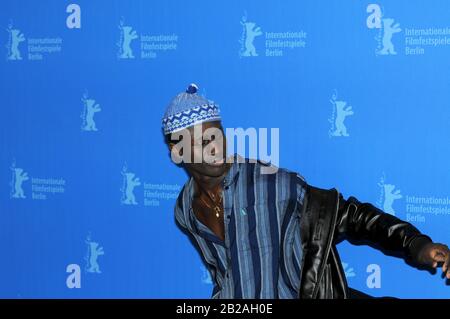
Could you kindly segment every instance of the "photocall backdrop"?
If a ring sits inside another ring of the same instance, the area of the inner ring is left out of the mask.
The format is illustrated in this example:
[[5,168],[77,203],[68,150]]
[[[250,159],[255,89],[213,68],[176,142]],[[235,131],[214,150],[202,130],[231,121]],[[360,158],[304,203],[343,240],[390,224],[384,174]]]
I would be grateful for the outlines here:
[[[336,187],[346,197],[353,195],[413,224],[436,241],[449,243],[450,202],[449,133],[450,107],[450,2],[443,0],[413,1],[409,0],[383,1],[342,0],[312,1],[124,1],[112,0],[77,1],[48,0],[44,1],[4,1],[0,13],[0,84],[0,150],[0,298],[210,298],[212,291],[211,277],[191,243],[175,224],[173,209],[176,197],[188,176],[172,163],[161,133],[161,118],[170,99],[193,82],[200,87],[199,93],[219,104],[225,128],[279,128],[279,166],[298,172],[312,185],[324,188]],[[408,298],[450,298],[450,288],[439,272],[434,274],[409,267],[402,259],[390,257],[367,246],[353,246],[345,242],[338,246],[350,286],[372,295]]]

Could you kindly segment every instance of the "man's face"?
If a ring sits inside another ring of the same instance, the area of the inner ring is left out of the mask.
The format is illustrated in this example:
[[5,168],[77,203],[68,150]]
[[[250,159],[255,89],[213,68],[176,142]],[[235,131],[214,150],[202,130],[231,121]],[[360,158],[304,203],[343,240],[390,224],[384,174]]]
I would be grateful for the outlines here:
[[178,163],[182,163],[189,173],[193,174],[197,174],[210,177],[218,177],[223,175],[227,166],[225,162],[226,150],[226,142],[222,126],[220,121],[214,121],[199,124],[176,133],[172,133],[172,140],[182,140],[170,145],[172,154],[172,159],[175,159]]

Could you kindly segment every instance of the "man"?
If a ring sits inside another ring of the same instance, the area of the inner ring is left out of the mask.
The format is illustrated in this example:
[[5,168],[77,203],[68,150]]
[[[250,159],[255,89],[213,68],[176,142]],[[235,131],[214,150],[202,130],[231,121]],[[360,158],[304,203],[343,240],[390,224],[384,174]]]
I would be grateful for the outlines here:
[[163,130],[173,161],[184,168],[190,177],[180,193],[175,206],[176,221],[194,240],[211,274],[214,284],[212,298],[351,298],[357,296],[368,296],[348,288],[344,274],[335,245],[343,239],[365,242],[404,257],[411,265],[434,268],[442,264],[443,273],[450,279],[450,252],[447,246],[434,243],[410,224],[383,212],[370,204],[359,202],[354,196],[345,200],[336,189],[324,190],[308,185],[299,174],[283,169],[278,169],[258,161],[245,159],[236,155],[226,158],[225,140],[218,106],[197,94],[198,87],[190,85],[186,91],[177,95],[169,105],[163,119]]

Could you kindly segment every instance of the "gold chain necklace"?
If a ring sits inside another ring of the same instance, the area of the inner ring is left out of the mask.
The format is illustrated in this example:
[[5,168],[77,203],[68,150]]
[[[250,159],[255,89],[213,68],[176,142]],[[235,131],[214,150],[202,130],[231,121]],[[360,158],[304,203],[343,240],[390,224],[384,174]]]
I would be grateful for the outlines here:
[[219,197],[219,201],[216,203],[214,199],[215,199],[214,193],[213,195],[212,193],[210,197],[206,191],[206,193],[211,200],[213,203],[214,201],[214,207],[212,207],[201,197],[203,196],[199,196],[200,200],[210,209],[213,209],[215,213],[215,215],[218,219],[220,217],[220,213],[222,210],[222,205],[223,199],[221,194]]

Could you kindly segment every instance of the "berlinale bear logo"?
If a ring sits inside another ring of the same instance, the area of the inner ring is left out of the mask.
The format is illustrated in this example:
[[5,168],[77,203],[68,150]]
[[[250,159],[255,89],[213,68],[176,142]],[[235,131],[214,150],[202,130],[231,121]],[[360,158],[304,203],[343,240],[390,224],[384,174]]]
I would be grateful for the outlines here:
[[101,110],[100,105],[95,103],[97,102],[94,99],[88,98],[88,94],[86,93],[82,96],[83,107],[84,105],[83,112],[81,115],[81,117],[83,121],[81,129],[85,131],[98,131],[94,118],[95,113],[100,112]]
[[138,38],[138,36],[136,32],[131,26],[127,26],[125,25],[123,20],[121,20],[119,24],[120,35],[120,39],[117,43],[118,48],[119,46],[118,58],[121,59],[134,59],[135,57],[132,50],[131,46],[131,42],[136,39]]
[[139,177],[135,177],[135,173],[129,172],[127,168],[126,164],[125,164],[122,170],[123,180],[123,184],[121,189],[122,195],[121,203],[127,205],[137,205],[136,196],[135,198],[134,191],[135,187],[140,186],[141,184]]
[[240,56],[243,57],[258,56],[254,43],[254,39],[258,36],[260,36],[263,34],[260,27],[256,27],[256,23],[247,21],[247,14],[245,13],[240,22],[243,27],[242,36],[240,40],[241,46]]
[[8,52],[7,56],[7,60],[22,60],[21,51],[20,53],[19,47],[20,43],[25,41],[25,37],[23,33],[18,29],[14,28],[12,22],[10,22],[8,26],[7,31],[9,34],[8,42],[6,46]]
[[380,199],[377,204],[382,208],[385,212],[394,216],[396,215],[395,211],[393,207],[394,201],[395,201],[402,198],[401,190],[400,189],[396,189],[396,185],[386,183],[386,178],[383,172],[383,176],[382,176],[378,185],[381,189],[381,194]]
[[379,29],[380,31],[376,39],[378,43],[378,47],[376,53],[378,55],[396,55],[397,53],[395,50],[392,40],[393,35],[402,31],[399,23],[394,23],[395,20],[391,18],[383,18],[382,10],[378,4],[371,4],[367,6],[367,13],[370,13],[366,21],[367,27],[370,29]]
[[87,254],[85,258],[86,262],[86,271],[90,273],[101,273],[100,268],[98,262],[98,257],[104,255],[105,253],[102,246],[98,245],[100,244],[91,240],[91,236],[90,233],[85,241],[88,247]]
[[346,101],[338,100],[337,90],[335,90],[330,101],[333,106],[332,116],[329,120],[331,127],[329,131],[329,137],[348,137],[349,135],[347,131],[347,128],[344,123],[345,119],[349,116],[354,114],[353,109],[352,111],[352,106],[348,106]]
[[12,165],[10,168],[12,172],[12,179],[10,184],[11,188],[11,198],[19,199],[23,199],[26,198],[22,185],[25,181],[29,180],[28,173],[25,172],[24,169],[16,167],[16,165],[14,161]]

